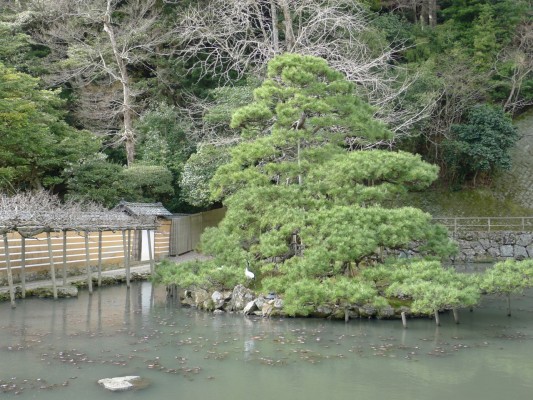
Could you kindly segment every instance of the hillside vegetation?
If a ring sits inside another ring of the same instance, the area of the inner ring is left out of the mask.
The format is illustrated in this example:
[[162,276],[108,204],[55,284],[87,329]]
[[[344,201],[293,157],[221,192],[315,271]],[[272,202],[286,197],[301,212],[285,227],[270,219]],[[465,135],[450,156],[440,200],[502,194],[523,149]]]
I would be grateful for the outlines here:
[[491,185],[498,174],[512,167],[509,152],[518,138],[510,120],[528,108],[533,100],[531,3],[527,0],[292,0],[255,0],[248,2],[221,0],[166,2],[155,0],[20,1],[2,0],[0,11],[0,155],[0,189],[9,192],[45,188],[65,198],[94,200],[111,207],[121,199],[137,201],[161,201],[173,211],[193,211],[218,205],[207,184],[219,166],[227,162],[232,149],[242,142],[239,127],[229,123],[237,108],[250,103],[253,91],[267,75],[267,62],[277,55],[289,53],[322,57],[354,85],[356,95],[373,107],[372,115],[390,129],[391,135],[373,143],[354,141],[345,144],[348,150],[390,149],[419,153],[423,159],[440,167],[438,186],[446,191]]

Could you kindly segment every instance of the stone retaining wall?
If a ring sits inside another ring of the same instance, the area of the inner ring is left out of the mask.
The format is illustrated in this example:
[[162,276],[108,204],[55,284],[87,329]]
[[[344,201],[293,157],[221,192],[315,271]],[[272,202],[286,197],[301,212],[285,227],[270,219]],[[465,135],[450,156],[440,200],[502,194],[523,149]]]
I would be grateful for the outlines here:
[[527,258],[533,258],[533,233],[529,232],[509,232],[475,232],[453,233],[452,237],[457,243],[459,247],[459,253],[454,257],[452,261],[459,262],[485,262],[498,260],[513,259],[521,260]]

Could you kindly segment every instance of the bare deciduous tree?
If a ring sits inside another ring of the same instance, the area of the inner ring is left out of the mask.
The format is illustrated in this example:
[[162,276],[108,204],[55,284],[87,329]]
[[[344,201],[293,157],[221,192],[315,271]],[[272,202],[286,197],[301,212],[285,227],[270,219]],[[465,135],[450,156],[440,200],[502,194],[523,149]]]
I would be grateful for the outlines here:
[[424,134],[428,148],[432,148],[435,152],[435,160],[441,162],[439,148],[441,141],[445,138],[450,138],[450,127],[454,124],[458,124],[462,122],[465,111],[469,109],[475,104],[484,100],[486,96],[487,89],[485,85],[489,78],[491,71],[487,71],[483,74],[474,70],[470,64],[456,54],[450,56],[449,62],[442,65],[441,71],[438,72],[441,81],[438,102],[438,107],[434,107],[431,119],[431,125],[424,130]]
[[367,12],[356,2],[348,0],[211,0],[190,6],[183,15],[178,25],[181,42],[181,56],[194,62],[194,68],[200,68],[206,74],[219,73],[222,78],[230,79],[235,74],[241,75],[250,74],[263,77],[268,60],[285,51],[325,58],[333,68],[343,72],[349,80],[357,84],[359,93],[379,109],[377,116],[389,124],[398,137],[407,133],[413,124],[430,114],[434,101],[430,101],[422,110],[409,110],[398,104],[412,81],[400,82],[393,61],[398,49],[392,48],[372,29]]
[[128,165],[134,161],[136,136],[133,127],[133,121],[136,115],[136,99],[139,94],[133,87],[130,75],[132,68],[140,67],[150,69],[150,59],[156,54],[169,54],[165,46],[172,38],[173,32],[160,27],[162,17],[156,0],[132,0],[125,2],[114,0],[33,0],[29,6],[42,24],[33,36],[52,50],[50,57],[53,73],[49,78],[51,85],[67,82],[79,90],[80,100],[80,117],[95,122],[90,125],[97,127],[104,134],[112,134],[118,143],[124,143]]
[[504,107],[505,110],[512,113],[524,107],[532,104],[531,95],[529,99],[522,98],[522,86],[527,78],[531,79],[533,72],[533,23],[529,21],[519,26],[513,41],[514,46],[506,50],[501,54],[502,61],[510,62],[512,66],[511,74],[508,78],[510,89],[509,95],[505,102]]

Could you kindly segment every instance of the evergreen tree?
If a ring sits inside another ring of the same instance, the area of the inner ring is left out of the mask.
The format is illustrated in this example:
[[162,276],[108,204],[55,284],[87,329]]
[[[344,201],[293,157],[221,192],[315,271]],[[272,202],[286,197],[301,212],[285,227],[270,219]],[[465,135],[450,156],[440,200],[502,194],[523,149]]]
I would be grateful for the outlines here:
[[98,156],[73,166],[69,170],[67,176],[67,192],[66,197],[73,200],[96,202],[106,207],[113,207],[123,200],[137,202],[154,202],[159,201],[168,202],[173,195],[172,178],[171,172],[163,166],[146,165],[138,163],[126,168],[120,165],[109,162],[104,155],[100,154]]
[[63,182],[61,175],[63,170],[79,160],[92,156],[100,148],[100,140],[86,131],[80,131],[68,125],[64,120],[63,102],[58,91],[44,90],[39,89],[39,80],[30,76],[0,64],[0,187],[9,189],[32,188],[50,188]]
[[386,270],[382,272],[382,279],[385,275],[391,283],[385,292],[391,296],[409,297],[412,301],[410,309],[414,313],[434,315],[436,324],[440,326],[439,317],[439,311],[472,306],[478,303],[481,294],[476,284],[476,275],[460,274],[453,269],[445,269],[436,261],[419,261],[405,264],[393,270]]
[[509,151],[519,138],[517,129],[512,124],[512,120],[506,115],[502,109],[486,105],[480,105],[472,108],[465,123],[452,126],[453,139],[444,141],[444,155],[451,169],[461,176],[463,180],[472,178],[475,185],[478,174],[489,176],[500,170],[505,170],[511,168],[511,159]]
[[395,198],[408,190],[418,190],[428,186],[437,176],[437,168],[408,153],[382,150],[360,150],[392,135],[385,125],[373,118],[373,109],[354,94],[354,86],[338,72],[330,68],[324,60],[316,57],[287,54],[274,58],[268,65],[268,77],[254,93],[255,101],[233,113],[232,127],[241,129],[243,141],[231,152],[231,161],[218,169],[212,181],[213,191],[229,209],[218,228],[208,230],[203,236],[202,251],[216,257],[211,266],[221,265],[242,272],[243,283],[245,265],[253,271],[264,289],[284,295],[286,312],[305,315],[321,303],[337,303],[344,306],[350,302],[371,303],[380,306],[387,304],[375,284],[360,277],[360,271],[382,262],[383,248],[389,252],[407,247],[414,241],[419,242],[420,255],[445,256],[454,250],[443,228],[432,224],[430,215],[412,207],[392,208]]
[[507,314],[511,317],[511,294],[521,294],[527,288],[533,286],[533,261],[529,260],[522,261],[508,260],[507,261],[496,263],[493,267],[488,269],[482,276],[479,284],[482,291],[487,294],[495,294],[507,297],[508,307]]

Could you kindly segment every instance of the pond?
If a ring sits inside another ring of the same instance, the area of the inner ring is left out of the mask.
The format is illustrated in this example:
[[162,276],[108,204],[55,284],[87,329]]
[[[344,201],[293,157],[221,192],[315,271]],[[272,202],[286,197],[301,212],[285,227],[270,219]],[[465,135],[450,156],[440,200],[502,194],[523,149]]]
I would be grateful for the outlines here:
[[[533,351],[533,291],[513,299],[513,317],[506,317],[506,301],[498,298],[485,300],[475,311],[461,310],[461,324],[455,325],[451,315],[444,314],[438,329],[431,319],[409,320],[408,329],[403,329],[400,321],[354,320],[348,323],[315,319],[264,319],[239,315],[214,315],[180,307],[167,300],[163,289],[145,282],[132,285],[131,289],[116,287],[100,289],[91,296],[82,291],[79,298],[59,301],[32,299],[19,301],[15,310],[6,302],[0,304],[0,397],[24,399],[104,399],[111,398],[134,399],[146,396],[157,399],[171,398],[212,399],[248,398],[256,400],[283,398],[313,400],[332,396],[336,399],[427,399],[440,400],[477,398],[501,400],[504,395],[515,399],[530,398],[533,387],[533,369],[530,364]],[[151,382],[148,388],[119,394],[108,392],[96,383],[99,378],[140,374]]]

